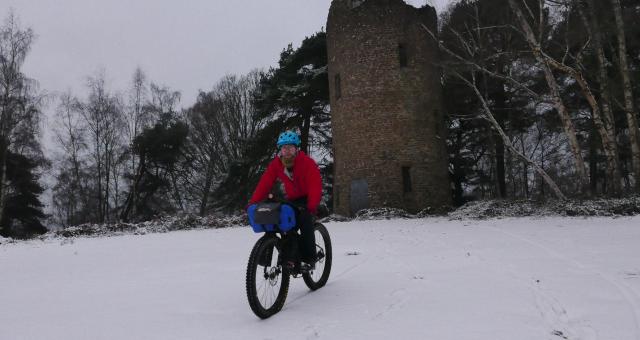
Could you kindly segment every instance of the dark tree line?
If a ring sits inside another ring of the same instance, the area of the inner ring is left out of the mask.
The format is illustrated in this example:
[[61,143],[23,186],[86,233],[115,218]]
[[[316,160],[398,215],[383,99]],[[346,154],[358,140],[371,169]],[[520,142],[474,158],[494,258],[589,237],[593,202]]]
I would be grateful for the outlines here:
[[[86,78],[87,95],[81,98],[69,92],[56,96],[54,129],[59,152],[45,160],[37,137],[43,97],[32,80],[20,71],[33,41],[33,31],[21,28],[12,13],[0,29],[0,236],[28,237],[45,231],[40,176],[50,163],[53,176],[51,223],[66,226],[106,222],[147,220],[160,215],[190,213],[202,215],[242,210],[262,171],[276,152],[274,142],[281,131],[292,128],[302,135],[302,149],[321,161],[327,202],[331,203],[332,155],[327,69],[326,33],[319,32],[305,39],[297,49],[290,45],[282,51],[278,65],[266,71],[257,70],[244,75],[228,75],[217,81],[210,90],[200,92],[195,104],[180,110],[180,93],[149,80],[141,69],[136,70],[126,91],[111,90],[102,71]],[[469,199],[512,198],[577,197],[639,193],[640,149],[637,126],[640,73],[640,28],[634,24],[640,10],[632,0],[461,0],[441,15],[439,32],[430,32],[441,48],[442,81],[449,129],[447,140],[453,196],[459,205]]]
[[24,238],[47,232],[42,223],[44,217],[43,206],[39,197],[44,189],[39,182],[40,174],[47,165],[38,138],[41,115],[41,109],[43,96],[39,93],[36,82],[23,73],[22,67],[34,40],[33,30],[22,28],[16,15],[11,11],[0,27],[0,236]]
[[321,32],[308,38],[296,49],[290,46],[282,52],[279,66],[266,71],[254,71],[242,76],[230,75],[223,77],[208,91],[201,91],[194,105],[178,112],[180,93],[148,81],[142,70],[135,70],[129,90],[124,95],[108,89],[103,72],[90,77],[87,82],[88,96],[83,99],[68,93],[60,97],[57,113],[57,141],[64,152],[55,160],[57,181],[53,193],[56,222],[64,226],[93,222],[136,221],[150,219],[160,215],[187,213],[208,214],[219,211],[237,211],[243,207],[263,167],[274,154],[277,135],[284,129],[297,129],[303,135],[304,149],[324,158],[323,167],[330,171],[330,142],[325,33]]
[[634,22],[640,13],[635,1],[551,0],[463,0],[450,7],[441,17],[440,32],[431,32],[439,41],[441,50],[444,88],[450,127],[448,142],[451,158],[450,167],[456,201],[460,203],[473,198],[494,197],[498,198],[517,197],[529,198],[550,196],[617,196],[639,192],[640,180],[638,129],[639,43],[637,38],[640,32]]

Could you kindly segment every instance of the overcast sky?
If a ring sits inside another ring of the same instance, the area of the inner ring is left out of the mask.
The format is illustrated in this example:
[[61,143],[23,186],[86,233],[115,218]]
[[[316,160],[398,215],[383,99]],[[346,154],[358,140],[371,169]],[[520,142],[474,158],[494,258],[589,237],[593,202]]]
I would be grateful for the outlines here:
[[[40,82],[41,89],[55,94],[70,88],[74,94],[84,95],[86,78],[101,69],[105,70],[109,88],[114,91],[126,91],[136,66],[140,66],[150,80],[182,92],[181,108],[194,103],[199,89],[208,90],[225,74],[243,74],[253,69],[276,65],[281,51],[290,43],[298,47],[303,38],[324,28],[331,0],[191,0],[185,1],[149,0],[0,0],[0,14],[4,21],[10,8],[14,9],[24,27],[32,27],[37,36],[24,67],[24,73]],[[440,9],[450,0],[407,0],[413,5],[420,6],[428,2]]]

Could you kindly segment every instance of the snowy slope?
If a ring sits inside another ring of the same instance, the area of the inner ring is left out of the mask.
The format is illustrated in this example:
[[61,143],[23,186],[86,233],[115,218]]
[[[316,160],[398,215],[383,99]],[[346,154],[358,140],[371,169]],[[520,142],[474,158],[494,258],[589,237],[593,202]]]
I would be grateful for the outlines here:
[[282,311],[270,319],[260,320],[252,314],[245,297],[244,275],[247,256],[257,237],[249,228],[181,231],[161,234],[41,241],[0,245],[0,339],[420,339],[489,339],[493,340],[590,339],[640,340],[640,217],[610,218],[572,218],[546,217],[475,221],[452,221],[441,218],[326,223],[334,243],[334,267],[327,286],[315,292],[309,292],[302,280],[293,280],[288,299]]

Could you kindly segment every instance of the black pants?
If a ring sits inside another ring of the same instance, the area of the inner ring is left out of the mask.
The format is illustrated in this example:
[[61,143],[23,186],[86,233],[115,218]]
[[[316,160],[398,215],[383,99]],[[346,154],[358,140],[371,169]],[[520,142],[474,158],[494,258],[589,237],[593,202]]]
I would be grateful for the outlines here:
[[299,244],[301,259],[303,262],[310,263],[315,262],[317,254],[316,253],[316,249],[314,229],[314,218],[308,211],[306,206],[307,200],[305,197],[291,202],[296,208],[296,219],[301,235]]

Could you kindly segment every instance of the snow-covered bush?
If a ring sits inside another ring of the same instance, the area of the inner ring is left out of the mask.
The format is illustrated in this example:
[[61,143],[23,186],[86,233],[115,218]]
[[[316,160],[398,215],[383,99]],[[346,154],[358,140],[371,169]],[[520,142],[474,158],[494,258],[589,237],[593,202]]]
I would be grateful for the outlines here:
[[[416,214],[411,214],[402,209],[392,208],[363,209],[353,218],[334,214],[320,219],[320,222],[343,222],[353,220],[365,220],[425,218],[431,216],[447,216],[451,219],[481,219],[510,217],[545,216],[627,216],[640,214],[640,196],[616,199],[605,199],[537,202],[528,200],[483,200],[470,202],[446,215],[442,212],[426,208]],[[58,238],[93,237],[101,237],[130,234],[139,235],[151,233],[161,233],[180,230],[203,229],[210,229],[243,226],[248,226],[246,214],[230,215],[213,215],[202,217],[190,214],[174,216],[165,216],[154,220],[137,223],[85,224],[66,228],[48,233],[38,238],[42,240]],[[13,239],[0,237],[0,244],[15,243]]]
[[469,202],[449,214],[450,219],[478,219],[508,217],[535,216],[628,216],[640,214],[640,197],[635,196],[626,198],[612,199],[576,200],[561,201],[553,200],[544,202],[540,202],[525,200],[486,200]]
[[395,208],[374,208],[370,209],[364,209],[359,211],[356,215],[355,220],[365,220],[382,219],[405,218],[411,218],[415,217],[404,210]]
[[189,214],[184,215],[167,216],[154,220],[137,223],[88,224],[70,227],[55,232],[55,236],[66,237],[91,236],[108,236],[128,234],[135,234],[160,233],[179,230],[202,229],[209,229],[239,226],[245,226],[248,224],[245,215],[215,215],[202,217]]

